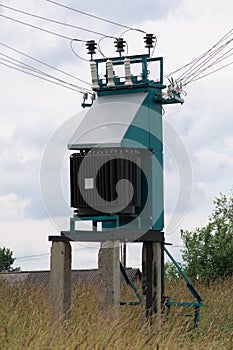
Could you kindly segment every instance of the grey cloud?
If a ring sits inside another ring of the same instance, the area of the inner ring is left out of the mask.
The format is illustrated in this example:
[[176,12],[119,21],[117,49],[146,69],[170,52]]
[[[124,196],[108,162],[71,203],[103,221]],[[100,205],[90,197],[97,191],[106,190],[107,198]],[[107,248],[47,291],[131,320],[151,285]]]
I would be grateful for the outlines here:
[[24,215],[29,218],[42,218],[46,217],[46,213],[43,207],[40,191],[39,177],[41,157],[43,153],[44,147],[48,139],[51,132],[51,125],[37,122],[32,122],[30,123],[21,123],[15,130],[12,136],[6,139],[0,139],[1,150],[0,157],[1,168],[0,166],[1,179],[0,196],[3,195],[15,194],[20,198],[27,199],[30,204],[25,208]]

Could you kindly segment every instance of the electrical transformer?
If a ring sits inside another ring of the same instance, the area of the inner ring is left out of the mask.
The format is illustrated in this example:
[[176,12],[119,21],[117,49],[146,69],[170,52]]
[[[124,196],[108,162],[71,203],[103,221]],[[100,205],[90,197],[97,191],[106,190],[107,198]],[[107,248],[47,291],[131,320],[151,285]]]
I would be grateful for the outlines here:
[[[74,236],[79,233],[75,225],[77,221],[84,220],[101,221],[103,230],[122,229],[138,231],[142,234],[151,231],[162,231],[164,226],[163,189],[163,142],[162,119],[162,103],[182,103],[181,98],[175,94],[168,99],[164,99],[162,91],[165,87],[163,83],[163,61],[161,57],[153,58],[148,55],[118,57],[91,61],[91,68],[93,88],[98,97],[87,112],[74,134],[71,142],[68,147],[73,152],[70,157],[70,192],[71,206],[74,210],[74,216],[71,220],[70,235]],[[148,65],[156,64],[157,80],[149,80]],[[140,67],[139,72],[135,75],[131,73],[131,68],[135,65]],[[104,66],[105,73],[101,79],[99,75],[100,66]],[[116,73],[118,68],[123,68],[124,73],[123,77]]]

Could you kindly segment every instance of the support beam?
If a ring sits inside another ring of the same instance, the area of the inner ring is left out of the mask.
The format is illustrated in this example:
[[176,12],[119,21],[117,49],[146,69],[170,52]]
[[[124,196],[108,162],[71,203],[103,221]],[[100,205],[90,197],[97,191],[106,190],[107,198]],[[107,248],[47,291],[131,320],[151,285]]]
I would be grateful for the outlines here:
[[121,244],[121,262],[124,268],[126,268],[126,243],[124,242],[122,243]]
[[99,306],[100,312],[108,312],[111,314],[115,312],[119,312],[120,308],[120,266],[119,259],[120,261],[119,246],[119,241],[107,241],[102,243],[99,251],[98,260],[99,286]]
[[143,242],[142,259],[142,285],[143,301],[145,312],[144,319],[150,319],[151,323],[153,320],[155,315],[159,316],[161,313],[161,304],[163,289],[163,280],[162,275],[163,271],[162,262],[163,262],[162,255],[162,251],[163,247],[161,242]]
[[69,242],[64,240],[62,241],[54,241],[52,242],[50,266],[50,283],[51,305],[51,321],[53,325],[59,322],[63,322],[68,316],[71,304],[71,246]]

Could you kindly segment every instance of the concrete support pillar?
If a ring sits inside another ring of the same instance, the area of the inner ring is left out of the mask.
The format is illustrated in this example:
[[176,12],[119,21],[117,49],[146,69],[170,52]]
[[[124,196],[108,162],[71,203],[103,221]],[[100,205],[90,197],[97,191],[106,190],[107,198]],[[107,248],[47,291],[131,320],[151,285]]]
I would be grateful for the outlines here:
[[106,312],[106,311],[110,313],[119,312],[120,308],[120,262],[119,245],[119,241],[107,241],[102,243],[99,251],[98,260],[99,287],[99,308],[101,312]]
[[53,241],[51,250],[50,271],[50,284],[51,306],[51,322],[54,323],[61,322],[68,317],[68,313],[70,309],[71,303],[71,244],[67,241]]
[[161,242],[150,242],[148,241],[143,243],[142,258],[142,285],[143,301],[145,313],[144,318],[150,319],[152,322],[155,315],[159,316],[161,313],[161,306],[163,283],[162,272],[162,264],[163,258],[162,251],[163,247]]

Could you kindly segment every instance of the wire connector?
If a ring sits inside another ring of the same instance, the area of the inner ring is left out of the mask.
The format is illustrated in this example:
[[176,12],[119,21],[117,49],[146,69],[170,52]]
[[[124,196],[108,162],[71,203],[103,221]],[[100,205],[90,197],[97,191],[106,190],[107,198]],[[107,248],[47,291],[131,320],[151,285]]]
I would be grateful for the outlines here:
[[179,96],[182,94],[185,96],[188,94],[183,90],[183,86],[181,82],[178,82],[171,77],[170,79],[168,78],[170,84],[168,86],[167,93],[166,93],[169,98],[173,98],[175,94]]

